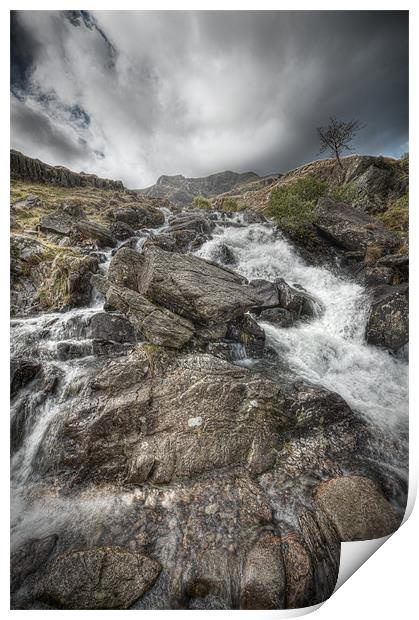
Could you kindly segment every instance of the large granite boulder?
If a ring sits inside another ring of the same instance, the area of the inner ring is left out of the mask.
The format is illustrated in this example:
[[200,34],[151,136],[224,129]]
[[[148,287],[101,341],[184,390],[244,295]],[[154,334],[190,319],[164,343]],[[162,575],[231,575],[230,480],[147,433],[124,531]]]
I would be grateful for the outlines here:
[[67,609],[126,609],[139,599],[152,586],[160,572],[159,562],[145,555],[132,553],[123,549],[113,547],[95,547],[90,549],[71,551],[58,556],[47,573],[39,597]]
[[377,485],[370,479],[359,476],[342,476],[322,483],[315,489],[315,500],[320,509],[326,513],[336,529],[342,541],[368,540],[387,536],[393,533],[400,524],[400,520],[395,510],[381,492]]
[[124,285],[139,293],[154,303],[164,307],[181,316],[195,323],[204,325],[225,322],[240,317],[253,306],[258,304],[259,298],[256,292],[245,284],[245,279],[233,272],[198,257],[167,252],[155,247],[146,248],[142,255],[122,248],[111,261],[108,276],[109,281],[118,285]]
[[79,397],[61,418],[61,427],[55,440],[44,447],[52,452],[40,457],[40,463],[48,466],[51,475],[70,476],[69,484],[82,480],[124,482],[138,485],[146,481],[156,484],[164,484],[176,479],[189,479],[206,472],[213,472],[241,465],[254,474],[261,473],[273,465],[280,432],[291,423],[279,386],[260,376],[210,355],[188,354],[180,356],[145,344],[128,356],[111,361],[86,384]]
[[97,242],[100,247],[115,247],[116,243],[116,239],[115,238],[108,228],[100,224],[85,220],[79,220],[74,223],[74,228],[82,239],[93,240]]
[[286,577],[282,553],[281,538],[271,534],[267,534],[258,540],[248,552],[243,568],[243,572],[241,580],[241,593],[240,608],[245,609],[284,609],[286,582]]
[[147,300],[144,296],[129,288],[115,286],[111,284],[101,276],[95,276],[92,280],[92,284],[105,296],[108,306],[117,309],[125,315],[139,336],[154,344],[174,348],[180,348],[191,339],[195,331],[194,325],[186,319],[162,307],[156,305]]
[[366,339],[369,344],[386,347],[391,350],[396,351],[408,343],[409,337],[409,292],[408,283],[395,286],[385,286],[377,287],[374,292],[372,305],[366,328]]

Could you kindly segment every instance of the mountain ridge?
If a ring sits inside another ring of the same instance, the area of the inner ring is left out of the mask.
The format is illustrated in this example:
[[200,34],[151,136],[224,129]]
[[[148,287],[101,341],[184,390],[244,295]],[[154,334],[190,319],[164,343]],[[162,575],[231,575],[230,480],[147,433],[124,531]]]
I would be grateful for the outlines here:
[[11,177],[25,181],[45,183],[67,187],[93,187],[101,189],[125,190],[122,181],[102,178],[94,174],[90,174],[82,172],[78,173],[71,170],[63,166],[54,166],[46,163],[38,159],[30,157],[16,150],[10,149],[10,167]]

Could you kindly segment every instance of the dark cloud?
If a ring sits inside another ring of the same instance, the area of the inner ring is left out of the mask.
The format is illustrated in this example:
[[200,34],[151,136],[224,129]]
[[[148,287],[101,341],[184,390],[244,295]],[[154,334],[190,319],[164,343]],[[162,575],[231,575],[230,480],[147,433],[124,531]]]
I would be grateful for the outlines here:
[[222,169],[253,170],[261,174],[286,170],[318,157],[317,126],[325,124],[331,115],[345,119],[359,118],[365,126],[353,144],[358,152],[398,156],[408,148],[408,13],[404,11],[307,11],[225,12],[97,11],[35,12],[19,11],[12,14],[12,146],[55,163],[69,165],[110,177],[122,178],[128,186],[139,187],[154,182],[158,175],[181,173],[192,176],[209,174]]

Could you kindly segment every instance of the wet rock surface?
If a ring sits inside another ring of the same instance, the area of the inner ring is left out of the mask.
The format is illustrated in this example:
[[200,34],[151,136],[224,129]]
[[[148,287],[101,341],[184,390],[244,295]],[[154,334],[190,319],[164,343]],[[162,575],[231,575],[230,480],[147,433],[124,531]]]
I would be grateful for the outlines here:
[[155,581],[160,570],[159,564],[153,559],[143,555],[135,554],[116,548],[96,548],[88,550],[75,551],[59,556],[49,570],[39,596],[68,609],[126,609],[143,595]]
[[[289,609],[316,604],[332,594],[339,570],[340,541],[383,536],[399,527],[406,491],[403,449],[404,432],[388,427],[385,435],[375,416],[388,421],[403,399],[403,360],[363,341],[365,324],[387,341],[374,343],[394,351],[405,338],[405,285],[393,286],[398,277],[407,277],[406,259],[390,250],[392,240],[378,228],[360,234],[361,223],[350,218],[329,229],[331,243],[346,244],[361,253],[366,268],[385,270],[367,277],[392,281],[375,295],[369,320],[364,310],[364,291],[358,284],[304,263],[263,217],[250,211],[239,214],[183,212],[138,204],[134,195],[106,203],[100,225],[89,210],[62,209],[61,229],[38,230],[39,239],[14,234],[11,248],[14,308],[12,376],[12,480],[14,503],[12,538],[12,608],[29,609]],[[388,402],[378,391],[383,382],[365,378],[376,370],[389,386]],[[381,254],[368,263],[370,235],[381,243]],[[38,315],[42,298],[49,312]],[[63,251],[60,239],[72,244]]]
[[375,483],[369,479],[356,476],[343,476],[321,484],[315,491],[316,504],[325,512],[334,525],[342,541],[367,540],[384,537],[394,532],[401,523],[394,509],[380,491]]

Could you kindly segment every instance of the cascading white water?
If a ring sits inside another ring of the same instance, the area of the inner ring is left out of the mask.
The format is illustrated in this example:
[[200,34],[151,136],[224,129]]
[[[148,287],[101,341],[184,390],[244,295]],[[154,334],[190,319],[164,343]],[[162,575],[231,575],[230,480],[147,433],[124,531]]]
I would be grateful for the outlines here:
[[[317,318],[282,329],[265,322],[261,324],[266,332],[267,344],[273,347],[292,375],[324,386],[341,394],[352,408],[362,414],[376,426],[382,427],[385,437],[392,433],[397,438],[404,432],[407,421],[407,364],[383,351],[365,344],[364,333],[368,309],[368,296],[362,287],[323,268],[310,266],[301,259],[290,244],[268,224],[245,224],[242,214],[236,214],[231,218],[224,215],[211,238],[195,254],[213,260],[218,260],[220,244],[228,245],[237,262],[231,267],[249,279],[262,278],[272,281],[282,276],[289,284],[300,284],[321,303],[325,311]],[[35,400],[25,433],[12,461],[13,537],[17,544],[36,531],[47,532],[54,505],[63,523],[68,523],[67,506],[44,500],[28,509],[26,492],[34,482],[34,460],[41,445],[53,440],[53,434],[49,433],[50,424],[64,415],[73,394],[101,362],[88,353],[71,360],[57,360],[57,343],[79,342],[87,337],[83,330],[83,323],[103,308],[103,296],[95,295],[89,308],[74,309],[64,313],[49,313],[33,317],[13,319],[12,324],[12,351],[14,355],[34,358],[41,361],[44,367],[57,367],[62,376],[57,393],[48,395],[40,404]],[[145,233],[141,239],[163,232],[167,227],[171,211],[165,210],[165,223],[159,228]],[[255,361],[243,360],[243,348],[238,344],[235,352],[239,363],[252,367]],[[112,254],[110,249],[100,268],[102,275],[106,274]],[[27,397],[26,387],[16,399]]]
[[393,357],[387,352],[366,344],[364,338],[369,305],[368,295],[361,285],[336,275],[326,268],[307,265],[288,242],[269,224],[253,224],[242,227],[218,227],[211,238],[195,254],[211,260],[216,259],[221,244],[227,245],[233,251],[236,263],[231,267],[250,280],[260,278],[272,281],[283,277],[290,285],[299,284],[323,304],[324,312],[316,318],[308,321],[301,321],[292,327],[281,328],[266,322],[260,323],[267,335],[267,341],[287,363],[290,371],[297,377],[323,386],[340,394],[354,410],[358,411],[375,424],[386,429],[404,428],[407,423],[408,376],[407,365],[404,361]]

